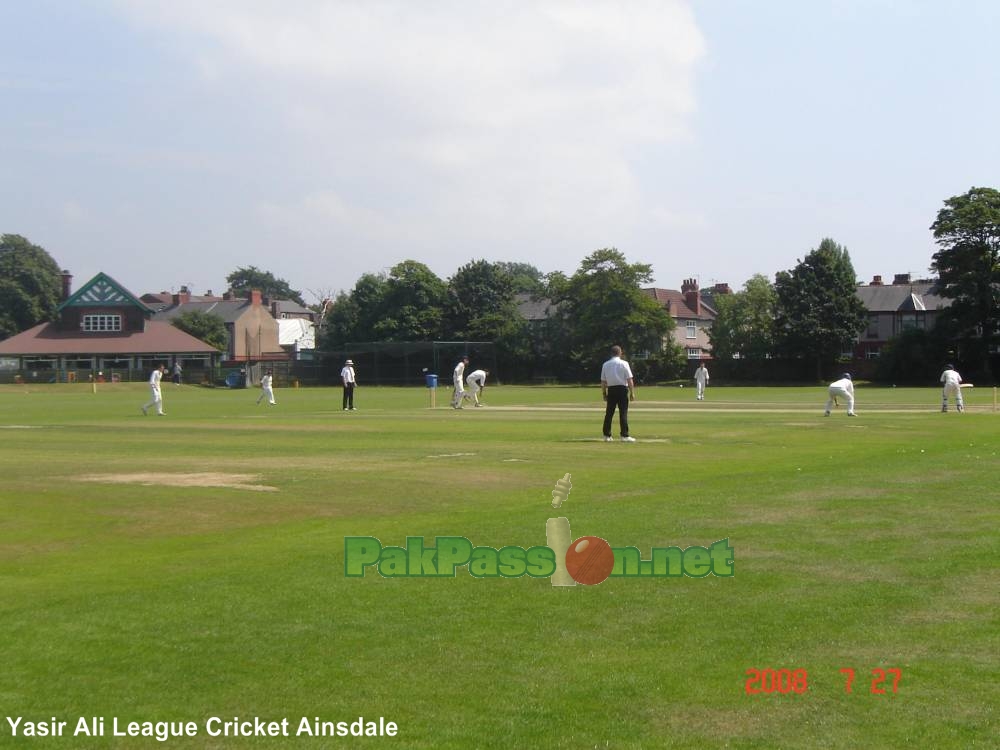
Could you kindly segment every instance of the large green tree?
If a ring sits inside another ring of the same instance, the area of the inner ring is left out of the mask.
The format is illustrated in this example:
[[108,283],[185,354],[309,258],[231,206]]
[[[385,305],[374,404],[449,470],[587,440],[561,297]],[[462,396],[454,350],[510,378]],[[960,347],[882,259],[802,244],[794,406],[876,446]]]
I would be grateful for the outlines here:
[[448,332],[450,337],[468,340],[493,340],[505,324],[505,320],[517,315],[514,299],[514,286],[512,277],[500,265],[481,260],[475,260],[458,269],[448,282]]
[[444,312],[448,296],[446,284],[424,264],[413,260],[406,260],[392,267],[386,278],[384,295],[381,302],[380,316],[374,327],[375,339],[389,341],[425,341],[437,339],[443,330]]
[[844,351],[850,349],[867,322],[867,313],[856,293],[856,276],[847,249],[827,237],[793,269],[776,274],[775,290],[777,297],[775,324],[776,345],[784,355],[811,361],[815,366],[815,376],[819,380]]
[[358,308],[351,293],[340,291],[327,307],[325,314],[321,320],[317,336],[317,348],[323,351],[333,351],[342,349],[346,343],[360,339],[354,339],[354,333],[358,325]]
[[582,378],[595,377],[601,362],[607,359],[609,347],[614,344],[622,346],[628,356],[641,352],[660,353],[664,335],[673,328],[673,321],[663,307],[641,290],[641,285],[652,282],[652,265],[628,262],[623,253],[614,248],[603,248],[586,257],[575,274],[565,281],[556,277],[550,280],[559,307],[557,315],[564,328],[569,351],[564,352],[573,368],[568,374]]
[[722,294],[714,296],[714,303],[718,314],[712,324],[709,335],[711,341],[713,358],[723,371],[731,371],[746,377],[758,377],[765,361],[775,352],[774,323],[777,301],[777,295],[773,286],[765,276],[757,274],[748,280],[740,291],[732,294]]
[[173,326],[199,339],[221,351],[226,351],[228,347],[228,334],[225,322],[221,317],[215,314],[199,310],[193,310],[182,313],[170,321]]
[[544,294],[545,286],[544,276],[541,271],[531,264],[520,262],[497,262],[496,266],[509,275],[515,293],[526,293],[536,295]]
[[980,376],[991,376],[989,360],[991,345],[998,341],[998,324],[1000,320],[1000,191],[990,188],[972,188],[967,193],[947,199],[931,229],[940,248],[933,256],[932,268],[939,275],[941,295],[953,301],[942,317],[955,328],[965,347],[963,358],[976,361]]
[[276,277],[270,272],[261,270],[254,266],[238,268],[225,278],[230,290],[239,296],[248,297],[252,289],[261,291],[263,296],[273,299],[285,299],[294,301],[303,306],[306,304],[299,291],[292,289],[287,281]]
[[387,287],[387,283],[385,274],[364,273],[349,293],[340,292],[328,308],[323,321],[318,343],[321,349],[329,351],[342,349],[346,343],[368,342],[377,340],[376,326],[382,318]]
[[522,274],[524,269],[512,269],[516,264],[492,263],[482,260],[475,260],[458,269],[448,282],[449,301],[447,314],[448,324],[445,336],[456,340],[477,341],[491,341],[495,343],[498,360],[506,363],[506,370],[509,375],[524,376],[530,368],[521,365],[530,358],[530,338],[527,322],[519,312],[514,297],[519,283],[511,273]]
[[61,298],[62,284],[60,268],[48,252],[19,235],[5,234],[0,237],[0,339],[6,338],[29,328],[41,322],[53,320]]

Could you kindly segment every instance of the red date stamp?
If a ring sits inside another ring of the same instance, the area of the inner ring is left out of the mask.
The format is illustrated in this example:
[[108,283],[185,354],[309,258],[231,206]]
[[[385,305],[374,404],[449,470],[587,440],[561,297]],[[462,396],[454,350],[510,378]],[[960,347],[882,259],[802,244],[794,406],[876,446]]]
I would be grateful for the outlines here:
[[[746,670],[745,693],[749,695],[768,694],[802,694],[808,691],[808,672],[804,669],[761,669],[751,668]],[[872,677],[869,684],[869,694],[876,695],[897,694],[902,677],[902,670],[897,668],[875,668],[870,671]],[[847,667],[838,670],[845,677],[844,689],[847,694],[852,694],[856,675],[854,668]]]
[[808,688],[808,675],[805,669],[790,670],[786,669],[751,669],[746,670],[747,679],[745,683],[745,691],[748,695],[778,693],[783,694],[793,693],[801,694],[806,692]]

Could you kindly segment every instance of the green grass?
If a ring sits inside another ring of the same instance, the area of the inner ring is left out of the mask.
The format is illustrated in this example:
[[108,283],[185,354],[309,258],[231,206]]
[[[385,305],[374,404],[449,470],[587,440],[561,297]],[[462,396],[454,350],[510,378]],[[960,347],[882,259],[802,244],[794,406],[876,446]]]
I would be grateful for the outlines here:
[[[857,419],[822,416],[823,388],[710,388],[703,404],[689,388],[642,388],[631,413],[633,445],[599,442],[602,408],[597,388],[486,388],[484,409],[429,409],[426,389],[358,388],[356,413],[343,413],[337,389],[279,389],[277,407],[254,406],[257,392],[164,386],[166,418],[140,415],[145,386],[0,386],[0,747],[154,747],[165,743],[139,738],[13,740],[5,717],[74,722],[83,715],[130,721],[196,721],[198,737],[169,741],[181,747],[354,747],[385,743],[408,748],[706,748],[996,747],[1000,644],[997,489],[1000,431],[991,388],[967,390],[968,413],[939,414],[939,389],[858,389]],[[407,536],[463,536],[484,547],[544,545],[545,520],[566,514],[575,537],[590,534],[649,553],[650,547],[705,545],[729,537],[737,558],[734,578],[611,578],[598,586],[556,590],[545,578],[478,580],[461,571],[454,579],[344,578],[343,537],[361,535],[402,546]],[[207,738],[204,723],[212,716],[247,719],[350,721],[383,717],[401,727],[396,739]],[[743,690],[748,668],[808,669],[806,693],[747,695]],[[902,669],[898,694],[870,694],[872,668]],[[558,513],[548,505],[554,482],[571,472],[573,493]],[[852,694],[845,694],[842,666],[857,670]]]

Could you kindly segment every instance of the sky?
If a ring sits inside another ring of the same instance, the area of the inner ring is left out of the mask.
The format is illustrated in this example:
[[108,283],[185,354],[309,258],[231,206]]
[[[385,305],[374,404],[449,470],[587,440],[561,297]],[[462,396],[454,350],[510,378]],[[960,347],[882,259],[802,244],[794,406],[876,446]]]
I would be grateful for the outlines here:
[[528,262],[543,272],[573,273],[591,251],[616,246],[630,262],[652,264],[655,286],[677,289],[686,278],[738,288],[753,275],[789,269],[828,236],[849,250],[859,281],[902,273],[926,277],[936,248],[929,228],[946,198],[1000,182],[1000,67],[994,59],[1000,7],[996,0],[420,0],[0,0],[0,233],[24,235],[74,274],[74,290],[102,270],[136,294],[189,287],[195,294],[224,291],[227,274],[253,265],[288,281],[310,304],[409,258],[424,263],[444,280],[471,260]]

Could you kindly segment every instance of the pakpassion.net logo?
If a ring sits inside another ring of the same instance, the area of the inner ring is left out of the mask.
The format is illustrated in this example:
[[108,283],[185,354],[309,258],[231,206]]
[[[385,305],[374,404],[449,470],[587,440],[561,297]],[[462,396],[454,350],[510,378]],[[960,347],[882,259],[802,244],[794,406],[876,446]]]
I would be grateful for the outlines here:
[[[475,545],[463,536],[438,536],[430,547],[423,537],[407,537],[404,546],[383,546],[377,538],[369,536],[345,537],[345,577],[364,577],[367,568],[375,568],[382,577],[455,577],[459,568],[465,567],[474,578],[514,578],[518,577],[551,578],[553,586],[596,585],[611,577],[704,577],[710,574],[722,577],[734,576],[735,556],[727,538],[706,546],[652,548],[650,559],[642,559],[636,546],[613,548],[605,539],[594,536],[584,536],[572,541],[568,518],[548,518],[546,525],[546,545],[524,548],[517,546],[492,547]],[[552,507],[557,508],[567,499],[571,486],[571,474],[566,474],[553,491]]]

